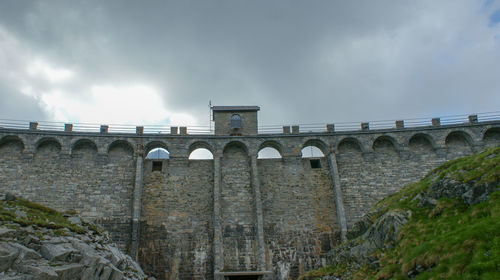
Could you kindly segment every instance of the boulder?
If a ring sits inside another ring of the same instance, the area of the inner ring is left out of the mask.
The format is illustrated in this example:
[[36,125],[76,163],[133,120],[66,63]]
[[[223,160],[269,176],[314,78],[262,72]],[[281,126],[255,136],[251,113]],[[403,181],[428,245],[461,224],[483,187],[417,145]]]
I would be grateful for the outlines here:
[[77,253],[78,251],[73,248],[72,248],[69,244],[66,243],[62,244],[43,244],[40,251],[42,256],[46,259],[50,261],[64,261],[68,260],[73,253]]
[[15,269],[18,271],[22,273],[27,274],[34,277],[30,279],[37,280],[57,280],[58,276],[54,269],[52,267],[44,265],[38,265],[32,264],[34,265],[20,265]]
[[6,242],[0,242],[0,272],[3,272],[10,268],[19,255],[20,251],[17,247],[12,246],[10,243]]
[[448,198],[452,199],[461,197],[465,204],[470,205],[474,205],[486,200],[492,192],[496,191],[497,189],[494,185],[486,183],[476,185],[475,182],[470,182],[466,183],[450,179],[442,179],[444,180],[439,180],[431,184],[427,190],[423,194],[419,195],[419,207],[436,206],[437,202],[440,198]]
[[66,280],[81,279],[84,268],[85,267],[81,264],[77,264],[73,263],[74,264],[67,264],[59,266],[54,267],[54,271],[57,273],[58,277],[57,279],[62,280]]

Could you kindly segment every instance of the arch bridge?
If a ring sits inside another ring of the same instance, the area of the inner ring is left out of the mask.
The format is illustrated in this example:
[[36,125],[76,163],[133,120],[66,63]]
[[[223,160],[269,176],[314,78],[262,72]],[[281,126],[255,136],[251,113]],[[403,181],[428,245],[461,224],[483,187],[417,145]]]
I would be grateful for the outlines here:
[[[324,264],[328,250],[345,239],[347,231],[378,200],[397,191],[405,185],[415,181],[443,162],[479,151],[489,146],[498,146],[500,142],[500,121],[476,122],[446,125],[436,124],[419,128],[368,129],[303,133],[293,129],[274,134],[258,134],[256,119],[257,107],[214,107],[215,135],[166,134],[145,134],[139,129],[134,133],[85,132],[40,130],[33,124],[30,129],[0,128],[0,191],[13,193],[62,211],[72,210],[110,230],[113,239],[141,263],[146,272],[160,279],[201,279],[244,278],[287,279]],[[201,160],[190,159],[190,154],[203,148],[209,159]],[[264,149],[272,149],[277,156],[265,159],[257,155]],[[148,152],[163,148],[168,156],[147,157]],[[317,154],[302,154],[309,147],[319,150]],[[238,112],[239,122],[234,121],[233,112]]]

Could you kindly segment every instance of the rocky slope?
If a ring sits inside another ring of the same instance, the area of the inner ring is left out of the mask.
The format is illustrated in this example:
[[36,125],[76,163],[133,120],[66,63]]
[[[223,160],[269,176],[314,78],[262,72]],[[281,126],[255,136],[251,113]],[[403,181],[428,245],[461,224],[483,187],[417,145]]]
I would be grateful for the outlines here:
[[149,279],[142,271],[138,264],[112,244],[106,232],[101,232],[95,225],[81,220],[80,218],[62,214],[54,210],[8,194],[0,194],[0,223],[0,279],[24,280],[33,279],[47,280],[52,279],[97,279],[102,280],[113,279]]
[[300,279],[494,279],[500,279],[500,147],[474,155],[450,161],[431,172],[420,182],[407,186],[401,191],[381,201],[349,231],[349,241],[333,249],[329,254],[329,266],[321,269],[308,272]]

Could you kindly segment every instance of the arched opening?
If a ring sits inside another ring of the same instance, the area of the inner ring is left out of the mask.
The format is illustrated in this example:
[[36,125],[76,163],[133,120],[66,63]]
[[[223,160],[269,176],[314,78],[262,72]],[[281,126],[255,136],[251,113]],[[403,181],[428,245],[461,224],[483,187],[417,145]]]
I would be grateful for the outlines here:
[[315,158],[324,157],[325,155],[325,151],[327,151],[327,146],[323,141],[315,139],[312,139],[305,142],[301,151],[303,159],[304,158]]
[[314,169],[318,169],[322,167],[321,158],[323,158],[325,155],[323,151],[326,149],[326,146],[322,141],[318,140],[308,140],[304,145],[301,151],[302,155],[302,159],[303,158],[309,159],[309,163],[311,168]]
[[129,161],[133,158],[134,152],[133,146],[128,142],[123,140],[118,140],[111,143],[108,148],[108,157],[111,161],[115,161],[122,162]]
[[448,156],[450,159],[463,156],[468,155],[472,153],[472,146],[471,148],[472,141],[470,136],[466,132],[460,131],[453,131],[446,136],[445,143],[448,150]]
[[88,139],[81,139],[74,143],[72,147],[71,152],[72,157],[77,158],[87,158],[92,157],[96,155],[98,150],[96,144],[92,141]]
[[361,146],[358,140],[354,138],[348,137],[350,138],[345,138],[340,141],[337,147],[337,150],[339,154],[361,154],[362,152]]
[[434,151],[432,142],[433,143],[432,139],[429,135],[421,133],[417,133],[411,137],[408,143],[408,146],[410,150],[417,152],[429,152]]
[[167,149],[161,148],[155,148],[148,152],[146,159],[155,160],[163,160],[168,159],[170,158],[170,154]]
[[224,155],[233,151],[241,150],[241,152],[248,156],[248,149],[244,143],[238,141],[234,141],[229,143],[224,147],[223,153]]
[[24,144],[22,140],[19,137],[15,136],[5,136],[7,137],[3,137],[0,141],[0,155],[13,155],[18,154],[23,152],[24,148]]
[[36,150],[34,159],[38,161],[39,160],[43,160],[47,158],[49,158],[58,157],[60,153],[61,149],[61,145],[56,139],[52,138],[44,138],[40,140],[39,140],[36,147]]
[[272,147],[264,147],[266,148],[262,148],[258,153],[257,159],[277,159],[282,158],[278,150]]
[[487,130],[484,134],[483,138],[483,142],[488,146],[492,147],[499,146],[500,144],[500,127],[495,127]]
[[160,171],[160,173],[163,169],[163,162],[164,160],[168,160],[170,157],[170,153],[165,148],[157,147],[159,148],[154,148],[147,153],[146,159],[152,161],[151,166],[151,171]]
[[153,171],[157,171],[162,172],[170,157],[170,153],[167,148],[166,144],[161,141],[152,141],[145,146],[145,152],[146,154],[145,161],[146,159],[145,168]]
[[304,158],[317,158],[326,156],[324,154],[318,147],[310,145],[310,146],[303,147],[301,151],[303,159]]
[[205,148],[197,148],[191,152],[189,156],[189,160],[211,160],[214,158],[212,152],[209,150]]
[[395,141],[392,137],[386,136],[379,136],[374,142],[372,147],[375,152],[377,153],[381,153],[392,154],[397,153],[397,150],[395,145]]
[[189,160],[210,160],[214,159],[213,150],[212,146],[206,142],[202,141],[199,141],[192,143],[189,148],[189,157],[188,155]]
[[259,146],[259,151],[257,157],[259,159],[271,159],[282,158],[281,153],[281,145],[280,143],[276,141],[269,140],[264,142]]

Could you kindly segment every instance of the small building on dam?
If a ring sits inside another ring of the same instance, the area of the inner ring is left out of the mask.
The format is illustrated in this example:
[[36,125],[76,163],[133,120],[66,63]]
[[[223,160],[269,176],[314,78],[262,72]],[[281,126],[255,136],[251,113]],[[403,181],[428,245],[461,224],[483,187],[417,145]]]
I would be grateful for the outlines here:
[[[67,124],[58,128],[47,128],[33,122],[25,127],[12,127],[0,124],[0,192],[9,192],[62,211],[76,211],[80,216],[98,223],[110,232],[113,240],[139,261],[146,273],[161,279],[296,279],[300,273],[325,265],[327,251],[346,238],[346,233],[374,203],[422,177],[443,162],[500,144],[500,120],[479,120],[475,114],[459,122],[446,123],[436,119],[424,125],[407,127],[403,121],[398,121],[390,128],[371,128],[369,123],[362,123],[357,130],[340,130],[332,124],[325,125],[323,131],[303,132],[300,126],[284,126],[269,133],[258,127],[258,106],[213,106],[214,131],[198,134],[185,127],[169,127],[168,133],[149,132],[143,127],[134,127],[134,131],[122,131],[103,125],[95,131],[77,129],[77,125]],[[192,159],[198,151],[203,151],[208,159]]]

